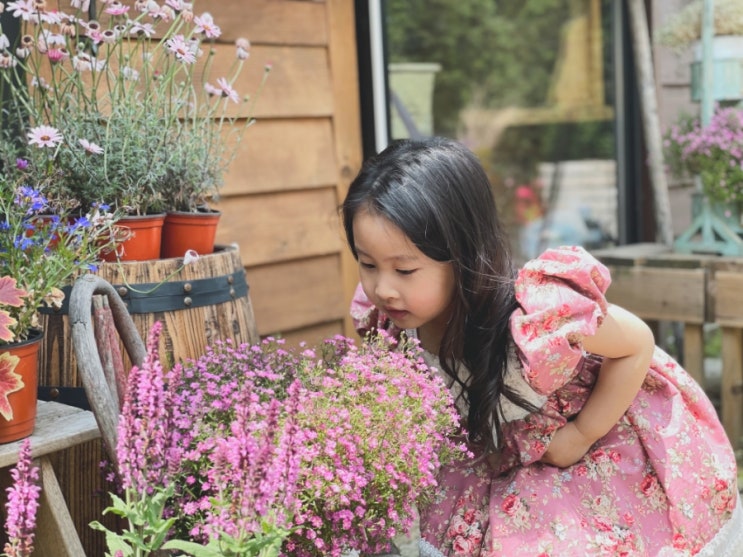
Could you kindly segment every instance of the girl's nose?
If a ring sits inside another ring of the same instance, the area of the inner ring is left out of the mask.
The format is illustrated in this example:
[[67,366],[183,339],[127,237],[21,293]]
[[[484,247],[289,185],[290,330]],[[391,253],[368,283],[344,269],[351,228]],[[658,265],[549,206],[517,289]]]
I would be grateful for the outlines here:
[[398,295],[393,285],[390,280],[381,278],[376,282],[375,292],[376,296],[381,300],[389,300],[393,299]]

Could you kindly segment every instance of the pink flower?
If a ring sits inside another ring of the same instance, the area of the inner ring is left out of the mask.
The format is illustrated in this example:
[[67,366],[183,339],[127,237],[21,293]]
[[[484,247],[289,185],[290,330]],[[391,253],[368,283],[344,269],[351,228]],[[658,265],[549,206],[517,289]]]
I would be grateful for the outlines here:
[[226,78],[218,78],[217,81],[219,87],[222,93],[222,96],[227,98],[235,103],[239,103],[240,98],[238,94],[235,90],[229,83]]
[[86,12],[89,10],[90,2],[90,0],[71,0],[71,7],[77,9],[81,11]]
[[8,497],[5,505],[7,513],[5,527],[8,539],[3,552],[10,557],[30,557],[33,551],[34,532],[36,524],[36,515],[39,504],[38,500],[40,491],[39,480],[39,468],[33,465],[29,437],[22,441],[17,464],[10,472],[14,484],[8,489]]
[[129,11],[129,6],[124,5],[120,2],[116,1],[111,3],[105,8],[104,12],[110,15],[115,16],[120,16],[125,14]]
[[95,143],[89,141],[85,139],[79,139],[79,143],[85,150],[87,152],[91,154],[101,154],[104,152],[103,148]]
[[46,125],[42,125],[33,128],[28,132],[27,136],[29,140],[29,144],[36,145],[39,147],[56,148],[63,140],[63,136],[56,128]]
[[32,21],[36,13],[36,10],[34,6],[34,0],[16,0],[9,2],[5,5],[5,9],[12,12],[14,17],[21,18],[25,21]]
[[223,91],[219,88],[209,83],[205,83],[204,88],[205,92],[211,96],[221,96],[222,92]]
[[185,266],[194,263],[200,259],[199,255],[196,251],[188,249],[186,252],[183,259],[183,265]]
[[213,18],[209,12],[203,14],[200,16],[196,16],[193,21],[195,25],[194,30],[197,33],[203,33],[208,38],[213,39],[218,38],[221,34],[221,30],[219,26],[215,24]]
[[166,41],[166,45],[169,51],[175,55],[176,59],[187,64],[191,64],[196,61],[196,57],[189,43],[185,39],[183,35],[176,35]]

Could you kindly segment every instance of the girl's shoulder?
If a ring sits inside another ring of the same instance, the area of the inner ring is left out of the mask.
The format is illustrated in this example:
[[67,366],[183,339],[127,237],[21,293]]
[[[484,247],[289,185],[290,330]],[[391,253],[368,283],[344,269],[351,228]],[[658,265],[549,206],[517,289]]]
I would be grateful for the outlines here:
[[516,283],[517,289],[517,296],[524,294],[527,287],[533,287],[559,281],[579,290],[597,291],[603,295],[609,287],[611,280],[609,270],[583,247],[579,246],[564,246],[547,250],[537,257],[529,261],[520,269]]
[[582,247],[571,246],[548,250],[537,258],[528,262],[519,273],[514,286],[518,307],[510,317],[510,331],[522,364],[525,378],[531,387],[541,394],[549,394],[567,383],[577,372],[579,364],[584,355],[582,344],[583,337],[594,335],[608,310],[608,304],[605,295],[610,283],[609,270]]

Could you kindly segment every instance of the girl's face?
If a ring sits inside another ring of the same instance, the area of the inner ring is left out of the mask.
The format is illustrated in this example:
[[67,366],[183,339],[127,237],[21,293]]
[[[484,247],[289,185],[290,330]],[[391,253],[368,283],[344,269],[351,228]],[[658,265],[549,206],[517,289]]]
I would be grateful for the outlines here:
[[418,329],[418,335],[425,348],[437,350],[436,346],[426,345],[426,338],[436,343],[440,340],[450,315],[450,306],[454,293],[455,283],[452,265],[431,259],[420,251],[401,230],[384,217],[362,210],[353,218],[353,230],[362,286],[368,298],[393,321],[396,326],[403,329]]

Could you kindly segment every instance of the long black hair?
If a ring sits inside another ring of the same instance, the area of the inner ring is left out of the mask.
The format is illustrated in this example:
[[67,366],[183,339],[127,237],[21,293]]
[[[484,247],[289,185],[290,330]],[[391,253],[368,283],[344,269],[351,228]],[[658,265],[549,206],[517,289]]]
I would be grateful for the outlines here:
[[439,355],[442,369],[456,381],[460,381],[456,371],[457,362],[464,364],[471,375],[463,386],[463,395],[469,408],[466,424],[471,441],[488,449],[494,449],[493,428],[500,439],[502,416],[500,405],[503,396],[525,409],[534,410],[532,406],[507,386],[504,381],[510,344],[509,317],[517,306],[514,291],[514,272],[508,239],[499,220],[490,182],[480,162],[472,152],[457,141],[437,137],[420,140],[404,140],[394,143],[379,154],[367,160],[352,183],[342,206],[342,219],[350,248],[356,258],[353,230],[353,219],[361,209],[384,217],[400,229],[422,253],[435,261],[452,263],[456,285],[451,319],[443,335]]

